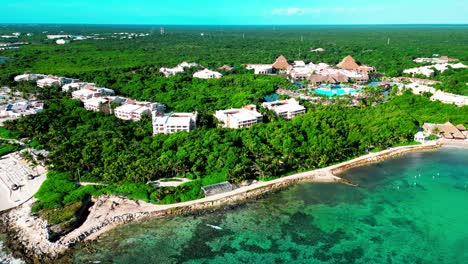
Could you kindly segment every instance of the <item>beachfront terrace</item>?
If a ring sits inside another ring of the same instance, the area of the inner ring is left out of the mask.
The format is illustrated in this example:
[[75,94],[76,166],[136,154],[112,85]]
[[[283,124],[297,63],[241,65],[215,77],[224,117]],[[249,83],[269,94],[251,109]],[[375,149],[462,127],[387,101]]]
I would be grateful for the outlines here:
[[37,191],[46,178],[45,176],[46,170],[43,166],[38,166],[34,169],[30,167],[28,163],[20,157],[20,152],[17,152],[1,157],[0,162],[0,211],[6,210],[17,206],[29,200]]

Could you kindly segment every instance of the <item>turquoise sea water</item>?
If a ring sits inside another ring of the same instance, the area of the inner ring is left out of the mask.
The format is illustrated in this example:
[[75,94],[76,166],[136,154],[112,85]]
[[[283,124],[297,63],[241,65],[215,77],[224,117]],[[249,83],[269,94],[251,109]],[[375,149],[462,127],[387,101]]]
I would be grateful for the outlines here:
[[[286,190],[249,203],[232,210],[223,210],[196,217],[178,217],[150,220],[120,227],[103,236],[100,240],[87,245],[82,245],[75,249],[73,263],[86,263],[94,260],[103,263],[298,263],[468,263],[468,151],[461,149],[443,149],[435,151],[415,153],[378,163],[349,170],[342,176],[360,186],[352,187],[336,184],[299,184]],[[213,229],[206,224],[221,226],[222,230]]]

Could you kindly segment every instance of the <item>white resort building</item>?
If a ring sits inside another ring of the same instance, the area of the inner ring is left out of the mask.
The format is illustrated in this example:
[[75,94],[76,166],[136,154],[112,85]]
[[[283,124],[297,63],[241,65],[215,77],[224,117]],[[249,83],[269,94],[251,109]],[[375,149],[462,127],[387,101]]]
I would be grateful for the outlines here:
[[115,107],[114,113],[117,118],[124,120],[128,120],[137,121],[141,119],[142,115],[151,113],[151,109],[150,108],[134,104],[125,104],[116,108]]
[[83,102],[90,99],[94,97],[101,97],[102,95],[98,92],[94,90],[88,89],[80,89],[82,90],[73,91],[72,93],[72,97],[73,99],[77,99]]
[[300,114],[304,114],[306,111],[305,107],[299,104],[300,103],[293,98],[292,98],[288,100],[275,101],[273,102],[268,102],[262,103],[262,107],[264,107],[273,111],[279,116],[281,116],[288,120],[289,120]]
[[58,78],[52,77],[49,76],[49,77],[44,78],[37,81],[37,86],[41,88],[53,86],[59,86],[60,84],[60,80]]
[[184,68],[180,66],[177,66],[173,68],[163,68],[165,67],[160,68],[160,72],[166,77],[170,77],[177,74],[177,73],[181,73],[184,72]]
[[139,121],[143,115],[147,114],[151,114],[153,111],[160,114],[164,113],[165,109],[166,109],[165,105],[158,103],[144,102],[129,100],[127,100],[125,104],[118,107],[114,109],[114,113],[117,118],[124,120]]
[[123,97],[115,96],[111,96],[107,97],[94,97],[83,102],[84,104],[85,109],[96,112],[102,112],[108,114],[112,114],[113,110],[111,105],[114,103],[118,103],[119,104],[124,103],[127,99]]
[[447,56],[439,56],[441,57],[423,58],[417,58],[414,60],[413,61],[417,63],[431,63],[435,64],[448,63],[449,61],[453,61],[453,59],[451,59]]
[[175,75],[175,74],[184,72],[185,68],[189,68],[196,67],[199,65],[195,63],[191,63],[183,62],[173,68],[166,68],[164,67],[160,68],[160,72],[166,76],[164,77],[169,77]]
[[246,67],[246,69],[251,70],[253,69],[254,70],[254,74],[272,74],[274,71],[272,64],[247,64]]
[[19,75],[13,78],[15,82],[28,81],[38,81],[36,80],[41,79],[47,77],[47,76],[43,74],[39,74],[25,73],[26,74]]
[[21,101],[23,102],[18,102],[7,104],[6,107],[1,110],[0,111],[0,117],[7,117],[18,118],[22,116],[30,115],[35,114],[41,112],[44,108],[44,104],[36,101]]
[[369,79],[368,73],[376,70],[372,67],[363,65],[358,65],[354,59],[350,56],[346,56],[336,67],[331,67],[330,65],[323,63],[315,64],[311,62],[307,64],[303,61],[295,61],[292,66],[289,66],[285,72],[289,75],[289,79],[293,82],[298,81],[308,80],[310,84],[315,85],[324,83],[331,84],[353,82],[360,84],[366,84]]
[[175,113],[161,114],[157,111],[153,111],[152,115],[153,115],[152,123],[153,123],[153,135],[162,134],[168,134],[185,131],[185,132],[189,132],[196,128],[196,124],[198,116],[197,112],[191,113]]
[[414,137],[414,141],[419,142],[423,144],[428,140],[429,136],[430,135],[427,135],[424,131],[420,131],[416,133]]
[[443,103],[450,104],[454,104],[458,106],[463,106],[468,105],[468,96],[465,96],[454,94],[449,93],[438,90],[432,95],[431,100],[434,101],[439,101]]
[[94,97],[109,96],[111,96],[115,94],[114,90],[106,88],[98,87],[96,87],[92,85],[87,85],[79,90],[73,91],[72,94],[72,98],[81,100],[83,102]]
[[110,113],[110,105],[109,107],[110,102],[108,98],[99,97],[95,97],[84,101],[84,106],[86,110],[97,112]]
[[69,84],[74,82],[78,82],[80,80],[70,78],[54,76],[50,75],[46,77],[38,80],[37,81],[37,86],[41,88],[53,86],[62,86],[66,84]]
[[95,87],[95,85],[94,83],[80,82],[74,82],[72,83],[63,85],[62,87],[62,91],[65,92],[74,91],[84,89],[87,87]]
[[255,105],[248,105],[244,107],[239,109],[234,109],[222,110],[216,111],[214,116],[223,124],[222,126],[226,128],[230,128],[235,129],[239,128],[250,127],[255,124],[263,122],[263,117],[257,110]]
[[56,39],[56,44],[60,45],[69,44],[70,42],[70,40],[66,39],[58,39],[57,41]]
[[69,35],[47,35],[47,39],[52,40],[66,38],[70,38],[73,36]]
[[222,74],[218,72],[209,70],[210,69],[204,69],[204,70],[196,72],[193,76],[194,78],[205,79],[210,79],[221,78],[222,76]]
[[446,63],[440,63],[432,65],[415,68],[406,69],[402,72],[405,74],[416,75],[416,74],[423,75],[427,77],[430,77],[434,75],[435,71],[436,70],[437,70],[443,73],[445,71],[450,68],[454,69],[458,69],[467,68],[467,66],[461,63],[452,64]]

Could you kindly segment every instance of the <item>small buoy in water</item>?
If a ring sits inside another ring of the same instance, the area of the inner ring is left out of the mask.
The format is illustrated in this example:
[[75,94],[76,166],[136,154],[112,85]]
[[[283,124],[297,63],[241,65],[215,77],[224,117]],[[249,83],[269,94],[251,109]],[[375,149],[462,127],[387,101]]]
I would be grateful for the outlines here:
[[414,183],[415,187],[417,184],[415,181]]
[[432,176],[432,179],[435,179],[435,176]]
[[400,187],[398,185],[397,187],[398,191]]

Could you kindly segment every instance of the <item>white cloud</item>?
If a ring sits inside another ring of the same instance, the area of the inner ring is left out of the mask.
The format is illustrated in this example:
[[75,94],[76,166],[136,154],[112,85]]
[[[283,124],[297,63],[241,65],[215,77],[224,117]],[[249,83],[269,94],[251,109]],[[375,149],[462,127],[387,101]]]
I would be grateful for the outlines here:
[[273,10],[272,14],[275,16],[298,16],[306,14],[316,13],[320,13],[320,9],[305,8],[295,7],[289,7],[287,8],[279,8],[273,9]]
[[287,8],[277,8],[272,10],[272,15],[277,16],[297,16],[315,14],[332,14],[353,13],[370,13],[380,11],[383,9],[379,8],[353,8],[349,9],[341,8],[306,8],[292,7]]

